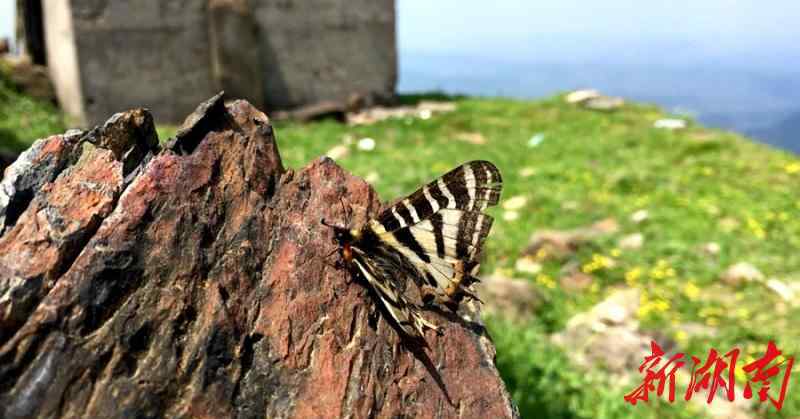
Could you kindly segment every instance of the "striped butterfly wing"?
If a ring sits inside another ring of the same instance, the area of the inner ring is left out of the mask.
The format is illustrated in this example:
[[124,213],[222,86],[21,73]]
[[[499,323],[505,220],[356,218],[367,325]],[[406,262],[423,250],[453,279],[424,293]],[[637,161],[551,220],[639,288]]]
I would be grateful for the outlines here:
[[[401,273],[398,276],[398,269],[402,269],[389,254],[387,258],[368,256],[360,249],[354,248],[355,253],[353,261],[358,270],[370,285],[395,323],[408,335],[423,339],[425,329],[439,330],[436,326],[424,319],[416,306],[407,300],[405,296],[405,289],[407,276]],[[386,281],[385,278],[395,278],[391,281]]]
[[477,259],[484,240],[490,230],[493,219],[482,211],[498,202],[502,187],[502,179],[497,168],[489,161],[472,161],[459,166],[386,209],[375,219],[370,221],[369,226],[382,242],[400,252],[416,269],[419,274],[416,279],[443,301],[458,303],[463,295],[473,296],[466,288],[473,280],[478,266]]

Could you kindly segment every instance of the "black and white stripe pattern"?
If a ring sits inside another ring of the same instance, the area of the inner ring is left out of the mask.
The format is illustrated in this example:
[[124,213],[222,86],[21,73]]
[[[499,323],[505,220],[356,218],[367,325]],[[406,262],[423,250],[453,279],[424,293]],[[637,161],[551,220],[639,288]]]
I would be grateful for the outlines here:
[[476,280],[477,262],[483,243],[491,228],[493,219],[482,211],[498,203],[502,187],[502,181],[498,168],[486,161],[473,161],[459,166],[386,209],[377,217],[361,228],[351,244],[354,254],[355,266],[373,287],[389,313],[403,330],[410,335],[422,336],[425,329],[436,329],[420,315],[419,306],[409,301],[404,292],[408,278],[419,287],[422,301],[427,303],[437,298],[454,310],[465,296],[476,298],[468,288]]
[[382,213],[377,218],[384,231],[389,232],[416,224],[436,213],[441,209],[458,209],[470,211],[482,211],[498,202],[502,185],[502,179],[498,170],[494,165],[486,161],[473,161],[460,166],[447,173],[438,179],[424,186]]
[[419,272],[425,283],[432,277],[440,294],[446,294],[444,290],[453,289],[453,282],[459,283],[466,274],[458,267],[458,263],[474,265],[484,241],[490,230],[493,219],[481,211],[498,202],[502,186],[500,173],[494,165],[485,161],[473,161],[460,166],[421,188],[384,211],[376,220],[371,222],[369,226],[385,245],[395,247]]

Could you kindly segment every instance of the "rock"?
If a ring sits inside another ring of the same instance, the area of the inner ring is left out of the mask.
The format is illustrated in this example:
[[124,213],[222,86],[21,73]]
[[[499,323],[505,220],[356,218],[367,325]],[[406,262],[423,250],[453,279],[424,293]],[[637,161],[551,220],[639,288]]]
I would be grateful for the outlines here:
[[6,168],[16,161],[19,156],[16,152],[0,149],[0,176],[4,172]]
[[[2,189],[13,200],[23,191],[29,191],[14,220],[6,219],[0,245],[0,417],[491,417],[518,417],[494,365],[494,349],[470,304],[456,316],[430,309],[424,316],[442,327],[443,335],[427,334],[428,349],[403,340],[378,309],[364,286],[324,257],[335,250],[330,230],[318,222],[323,217],[344,224],[343,197],[360,221],[380,210],[379,198],[369,186],[324,157],[297,171],[284,169],[266,116],[242,100],[223,105],[216,97],[199,108],[172,142],[159,149],[150,115],[141,109],[117,115],[102,127],[80,135],[58,135],[39,142],[8,170]],[[31,180],[42,178],[41,187],[34,187]]]
[[741,262],[731,266],[721,275],[720,279],[725,283],[732,286],[737,286],[744,282],[757,281],[761,281],[764,279],[764,275],[753,265],[745,262]]
[[772,279],[767,280],[765,284],[769,289],[773,291],[785,301],[788,302],[794,302],[796,295],[795,289],[789,285],[782,281],[774,278],[770,278]]
[[481,133],[477,132],[460,132],[455,135],[454,138],[460,141],[476,145],[481,145],[486,144],[487,140]]
[[574,271],[560,278],[559,282],[563,290],[570,292],[579,292],[589,288],[594,281],[593,277],[582,272],[578,271]]
[[706,243],[701,247],[701,251],[708,256],[718,256],[721,250],[720,246],[718,243],[714,242],[708,242],[710,243]]
[[582,102],[581,105],[585,108],[592,110],[603,111],[612,111],[622,107],[625,103],[622,98],[614,97],[599,96],[599,97],[590,98]]
[[[609,383],[627,392],[631,391],[643,382],[644,375],[639,373],[638,369],[647,356],[651,355],[650,343],[655,340],[667,353],[661,363],[677,352],[685,352],[676,346],[676,343],[656,332],[652,333],[640,330],[636,316],[639,306],[639,290],[632,288],[616,290],[604,300],[587,312],[579,313],[569,320],[564,330],[550,337],[555,344],[562,346],[572,362],[586,371],[595,371],[601,367],[609,376]],[[740,397],[743,390],[737,386],[735,390],[737,397],[733,404],[724,399],[722,393],[718,393],[711,405],[706,403],[707,393],[702,391],[692,397],[690,403],[698,410],[713,418],[728,418],[747,419],[751,417],[748,412],[753,405],[752,401]],[[692,364],[690,355],[695,355],[705,360],[706,354],[686,354],[684,366],[676,371],[676,398],[680,396],[688,386]],[[687,323],[678,327],[692,336],[706,335],[715,336],[716,330],[710,330],[704,326]],[[666,392],[663,397],[666,401]]]
[[731,232],[735,230],[740,227],[741,223],[734,218],[730,217],[726,217],[719,220],[719,225],[721,229],[725,232]]
[[522,208],[526,205],[527,201],[526,197],[521,195],[517,195],[504,200],[502,204],[502,208],[506,210],[518,210]]
[[351,125],[364,125],[371,124],[391,118],[415,118],[428,119],[438,113],[445,113],[454,111],[456,107],[455,103],[451,102],[444,102],[422,101],[415,106],[403,106],[389,107],[379,106],[348,112],[347,117],[347,123]]
[[630,218],[633,223],[639,224],[649,219],[650,216],[648,211],[643,209],[637,211],[632,214]]
[[515,271],[531,274],[536,274],[540,273],[542,269],[542,265],[534,260],[530,257],[523,257],[518,259],[515,263]]
[[8,76],[11,82],[22,92],[26,95],[37,99],[53,103],[56,103],[56,94],[48,73],[47,67],[35,64],[31,62],[29,57],[25,56],[15,57],[6,55],[1,60],[4,68],[8,68]]
[[3,178],[0,184],[0,234],[6,229],[14,225],[17,219],[28,206],[36,194],[43,185],[53,181],[66,168],[76,160],[80,153],[79,140],[85,133],[79,131],[71,131],[61,135],[55,135],[45,139],[37,140],[29,149],[25,151],[9,166],[5,169]]
[[685,120],[679,119],[671,119],[659,119],[654,122],[653,127],[658,129],[675,130],[682,129],[686,128],[687,124]]
[[583,273],[575,273],[568,276],[561,277],[559,280],[559,284],[562,289],[568,293],[577,294],[589,288],[595,279],[591,276]]
[[417,105],[417,109],[421,111],[427,110],[433,113],[445,113],[452,112],[456,110],[456,104],[453,102],[442,101],[438,101],[422,100]]
[[514,221],[518,219],[520,214],[516,211],[504,211],[502,215],[503,220],[508,221]]
[[541,145],[545,138],[545,135],[542,133],[536,133],[529,139],[528,144],[527,142],[528,147],[534,148],[539,146],[540,145]]
[[349,147],[341,144],[333,147],[325,153],[326,156],[334,160],[338,160],[346,157],[349,153]]
[[621,238],[618,242],[618,246],[623,249],[629,249],[634,250],[639,249],[643,246],[644,240],[644,235],[640,233],[634,233]]
[[346,118],[347,106],[345,102],[341,101],[336,101],[326,100],[306,105],[300,106],[290,111],[285,111],[275,112],[274,120],[294,120],[298,122],[308,122],[326,119],[332,119],[341,122],[345,122]]
[[600,96],[600,94],[597,90],[591,89],[583,89],[571,92],[565,96],[565,101],[572,104],[581,103],[593,98],[596,98]]
[[357,147],[359,150],[366,151],[371,151],[375,149],[376,145],[376,141],[372,138],[367,137],[360,139],[357,143]]
[[569,348],[568,353],[573,362],[582,367],[594,369],[602,365],[617,381],[631,373],[636,372],[640,363],[649,352],[652,336],[639,332],[636,314],[639,304],[639,291],[631,288],[616,291],[589,311],[575,315],[568,321],[564,331],[550,336],[553,342],[565,348]]
[[615,233],[619,227],[617,221],[611,217],[597,222],[587,227],[570,230],[543,230],[535,232],[531,237],[528,245],[520,256],[536,256],[540,259],[551,259],[562,260],[567,258],[574,254],[580,246],[604,236]]
[[508,278],[500,274],[496,273],[488,277],[483,278],[477,287],[480,298],[484,301],[483,310],[488,314],[495,315],[516,322],[523,322],[533,318],[536,310],[543,302],[543,298],[536,290],[530,281],[519,279]]

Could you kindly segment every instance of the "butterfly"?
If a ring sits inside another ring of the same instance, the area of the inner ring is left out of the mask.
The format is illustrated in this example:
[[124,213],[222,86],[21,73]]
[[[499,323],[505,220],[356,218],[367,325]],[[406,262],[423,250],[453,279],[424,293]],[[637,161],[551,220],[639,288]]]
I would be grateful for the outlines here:
[[[376,217],[355,228],[334,226],[321,220],[323,224],[333,229],[333,237],[345,266],[356,275],[363,277],[380,300],[386,311],[405,334],[413,338],[424,339],[425,330],[441,331],[438,327],[424,318],[422,308],[439,302],[454,312],[465,297],[480,301],[469,286],[477,281],[478,259],[483,243],[492,226],[493,218],[482,211],[498,203],[503,185],[499,170],[489,161],[471,161],[452,170],[385,209]],[[411,286],[417,287],[419,297],[413,298],[408,291]]]

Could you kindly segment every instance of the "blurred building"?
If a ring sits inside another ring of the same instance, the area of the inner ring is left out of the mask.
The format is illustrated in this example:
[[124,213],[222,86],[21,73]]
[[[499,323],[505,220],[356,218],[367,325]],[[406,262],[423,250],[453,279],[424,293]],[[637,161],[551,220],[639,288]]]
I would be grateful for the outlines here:
[[78,121],[87,124],[99,123],[115,112],[141,106],[151,108],[158,122],[179,122],[201,102],[220,90],[225,90],[229,98],[245,98],[265,110],[286,109],[330,100],[345,101],[354,95],[369,99],[381,100],[393,97],[397,75],[394,0],[113,0],[46,0],[42,8],[46,61],[63,109]]

